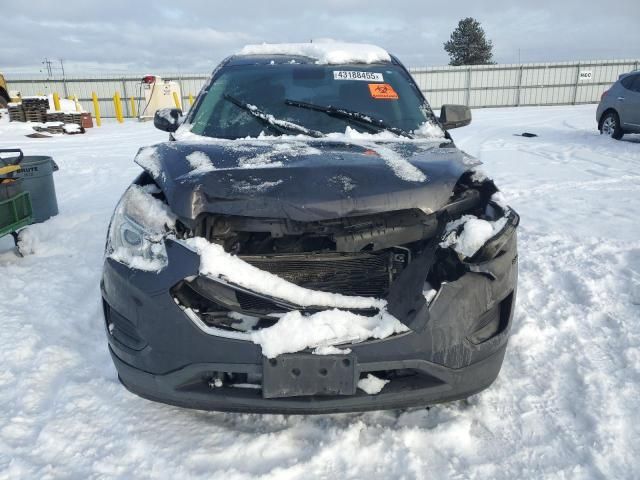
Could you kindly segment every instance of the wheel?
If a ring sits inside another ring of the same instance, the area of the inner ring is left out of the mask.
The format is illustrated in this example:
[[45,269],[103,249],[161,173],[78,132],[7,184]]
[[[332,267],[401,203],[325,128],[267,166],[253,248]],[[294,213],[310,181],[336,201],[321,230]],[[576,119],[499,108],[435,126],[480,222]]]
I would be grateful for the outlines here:
[[0,94],[0,109],[4,109],[8,108],[8,102],[6,98]]
[[606,113],[601,122],[600,130],[601,134],[604,134],[614,139],[618,140],[622,138],[623,134],[620,124],[619,115],[615,112],[611,111],[611,112]]

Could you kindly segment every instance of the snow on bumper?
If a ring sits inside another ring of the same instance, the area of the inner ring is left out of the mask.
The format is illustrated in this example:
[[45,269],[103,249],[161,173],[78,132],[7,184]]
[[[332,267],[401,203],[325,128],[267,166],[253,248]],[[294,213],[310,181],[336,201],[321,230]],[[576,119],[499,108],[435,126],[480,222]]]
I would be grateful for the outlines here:
[[[294,284],[270,273],[252,266],[238,257],[225,252],[222,246],[210,243],[202,238],[191,238],[184,243],[200,255],[199,273],[214,279],[222,279],[228,283],[246,288],[253,292],[263,294],[286,301],[299,308],[310,307],[323,310],[305,316],[298,310],[292,310],[283,314],[273,326],[253,331],[243,332],[234,332],[213,328],[203,328],[208,333],[224,337],[248,340],[261,346],[263,354],[268,358],[273,358],[281,354],[301,351],[310,347],[317,348],[316,353],[322,353],[322,348],[349,343],[357,343],[371,338],[382,339],[394,334],[408,331],[407,327],[386,311],[386,301],[369,297],[346,296],[339,294],[307,289]],[[378,313],[370,316],[360,315],[343,309],[375,309]],[[194,319],[194,312],[189,309],[188,316],[202,328],[202,323]]]

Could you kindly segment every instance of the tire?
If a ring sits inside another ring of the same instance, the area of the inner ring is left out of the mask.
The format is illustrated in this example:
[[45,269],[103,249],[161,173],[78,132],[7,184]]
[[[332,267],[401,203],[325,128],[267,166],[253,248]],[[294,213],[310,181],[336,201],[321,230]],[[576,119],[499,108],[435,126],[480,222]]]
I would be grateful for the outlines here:
[[1,95],[0,96],[0,109],[6,109],[8,106],[8,102],[6,98]]
[[621,127],[619,117],[617,113],[613,111],[605,113],[601,121],[600,128],[600,133],[608,136],[616,140],[620,140],[624,134]]

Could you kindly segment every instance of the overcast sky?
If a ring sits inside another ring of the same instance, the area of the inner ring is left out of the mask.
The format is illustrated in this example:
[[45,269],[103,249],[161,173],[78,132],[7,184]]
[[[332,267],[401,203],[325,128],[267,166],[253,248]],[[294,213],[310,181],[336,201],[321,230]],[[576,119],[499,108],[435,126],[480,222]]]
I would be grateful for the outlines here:
[[66,69],[76,72],[130,72],[155,71],[208,72],[223,58],[248,43],[273,42],[303,42],[311,39],[326,38],[377,44],[396,54],[407,66],[441,65],[449,63],[442,46],[461,18],[471,16],[480,21],[489,39],[493,40],[495,62],[514,63],[518,61],[518,51],[523,62],[560,61],[640,57],[640,0],[595,1],[591,0],[503,0],[493,1],[359,0],[293,1],[271,0],[180,1],[70,0],[58,1],[36,0],[2,0],[3,26],[0,30],[0,72],[38,72],[42,58],[64,59]]

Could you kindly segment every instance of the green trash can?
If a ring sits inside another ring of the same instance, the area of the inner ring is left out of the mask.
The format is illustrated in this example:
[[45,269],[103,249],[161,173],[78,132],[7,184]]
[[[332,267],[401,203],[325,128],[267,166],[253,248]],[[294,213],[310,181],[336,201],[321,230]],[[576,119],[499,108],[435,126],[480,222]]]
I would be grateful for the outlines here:
[[20,169],[15,174],[15,178],[22,178],[22,191],[29,191],[33,210],[33,222],[38,223],[42,222],[58,214],[58,207],[53,176],[53,173],[59,169],[52,157],[46,156],[25,156],[20,164]]

